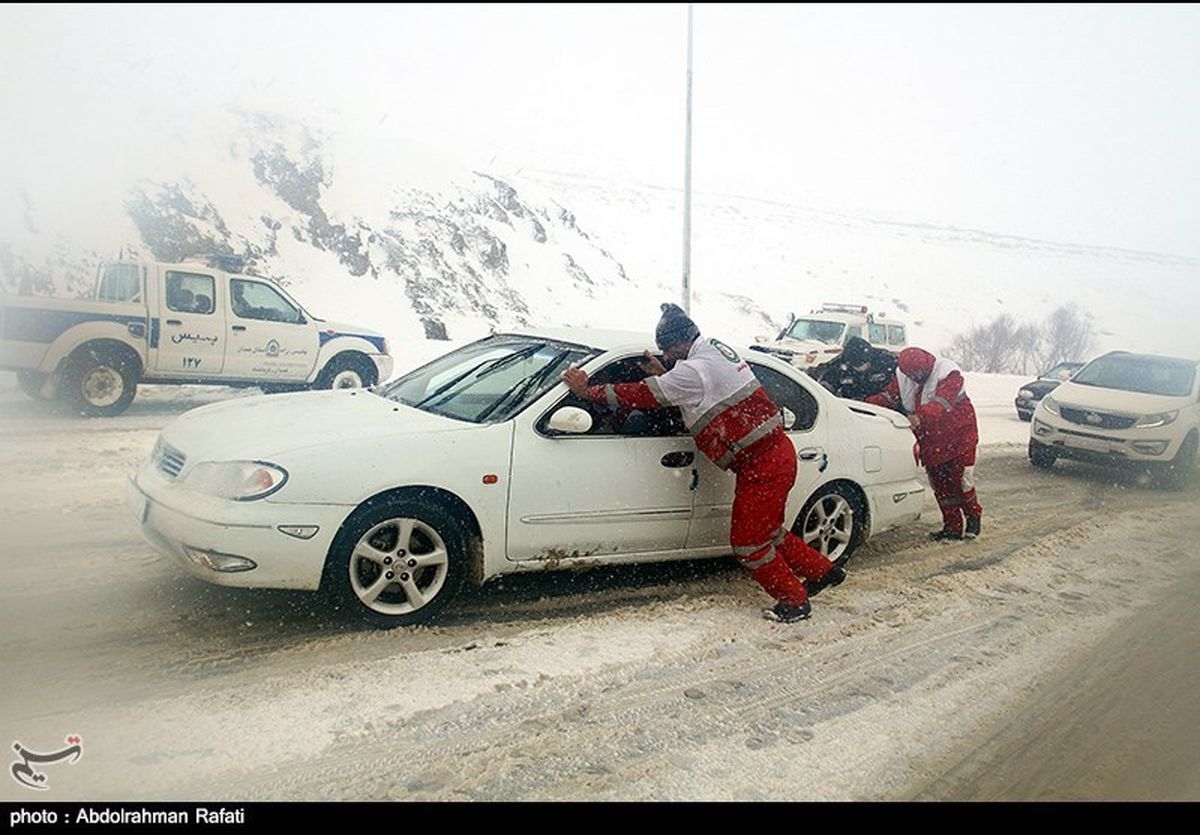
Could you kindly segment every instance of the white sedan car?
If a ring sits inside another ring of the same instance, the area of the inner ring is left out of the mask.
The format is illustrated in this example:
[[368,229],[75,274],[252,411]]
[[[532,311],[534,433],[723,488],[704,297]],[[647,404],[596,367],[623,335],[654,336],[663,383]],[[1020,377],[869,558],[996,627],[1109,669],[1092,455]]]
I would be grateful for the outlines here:
[[[150,458],[130,481],[129,502],[147,539],[198,578],[230,586],[321,589],[375,625],[389,627],[427,621],[446,605],[464,581],[478,583],[506,573],[584,565],[714,557],[728,554],[733,480],[698,453],[676,409],[624,414],[578,401],[559,378],[572,363],[587,370],[595,383],[640,380],[639,361],[652,344],[636,333],[564,330],[494,335],[460,348],[375,390],[328,391],[242,399],[196,408],[165,427]],[[834,397],[797,369],[760,353],[742,352],[782,413],[800,462],[787,513],[798,535],[832,558],[847,555],[870,535],[918,519],[925,495],[912,454],[913,438],[906,419],[897,413]]]

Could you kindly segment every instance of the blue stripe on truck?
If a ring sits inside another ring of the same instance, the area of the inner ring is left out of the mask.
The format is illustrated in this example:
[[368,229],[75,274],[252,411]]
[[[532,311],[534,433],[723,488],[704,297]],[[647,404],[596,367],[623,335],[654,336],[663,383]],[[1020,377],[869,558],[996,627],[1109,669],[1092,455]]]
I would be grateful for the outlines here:
[[319,347],[323,347],[328,341],[339,337],[350,336],[365,340],[372,344],[380,353],[384,353],[384,347],[385,341],[384,337],[349,333],[332,333],[323,330],[318,332],[319,340]]
[[0,311],[0,316],[3,320],[0,329],[4,339],[9,340],[49,344],[72,327],[88,322],[109,321],[127,325],[132,324],[146,325],[146,317],[125,315],[70,311],[60,311],[32,308],[2,307]]

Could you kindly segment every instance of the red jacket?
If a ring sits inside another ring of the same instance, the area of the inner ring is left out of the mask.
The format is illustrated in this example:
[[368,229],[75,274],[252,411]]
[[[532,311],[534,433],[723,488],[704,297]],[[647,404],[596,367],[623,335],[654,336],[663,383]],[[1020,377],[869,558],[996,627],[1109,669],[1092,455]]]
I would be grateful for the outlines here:
[[905,348],[900,354],[895,376],[883,391],[868,398],[866,402],[888,407],[907,414],[920,416],[920,425],[914,431],[919,443],[921,462],[927,467],[934,467],[956,458],[969,455],[972,459],[978,443],[977,418],[972,404],[964,389],[964,379],[957,366],[949,360],[937,358],[920,348]]

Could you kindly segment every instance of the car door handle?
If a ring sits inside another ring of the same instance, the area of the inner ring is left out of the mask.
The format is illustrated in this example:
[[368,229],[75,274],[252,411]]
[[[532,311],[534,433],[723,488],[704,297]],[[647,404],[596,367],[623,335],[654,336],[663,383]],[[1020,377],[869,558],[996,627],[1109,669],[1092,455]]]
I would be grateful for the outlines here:
[[661,462],[662,466],[670,468],[677,468],[689,466],[694,462],[694,453],[690,452],[673,452],[665,455],[661,458]]
[[821,460],[817,472],[824,473],[828,465],[828,457],[826,453],[823,449],[816,447],[808,447],[798,450],[797,455],[800,460],[808,461]]
[[247,326],[240,325],[231,325],[232,331],[245,331]]
[[180,326],[182,325],[182,321],[177,319],[167,319],[165,323],[169,325],[173,325]]

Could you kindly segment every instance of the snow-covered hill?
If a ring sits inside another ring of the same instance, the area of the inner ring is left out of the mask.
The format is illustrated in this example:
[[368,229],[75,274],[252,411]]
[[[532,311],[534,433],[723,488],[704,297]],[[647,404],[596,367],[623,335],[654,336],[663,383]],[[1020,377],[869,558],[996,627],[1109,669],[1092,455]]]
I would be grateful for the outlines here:
[[[678,298],[681,257],[682,195],[680,191],[541,170],[478,170],[411,143],[353,136],[252,113],[232,113],[225,125],[207,124],[203,131],[177,130],[160,146],[101,181],[61,170],[25,170],[0,176],[0,278],[8,289],[72,294],[87,286],[96,262],[123,254],[178,260],[210,253],[241,254],[253,272],[282,280],[317,315],[376,326],[400,345],[422,338],[465,340],[495,329],[524,325],[654,327],[659,302]],[[1055,306],[1073,300],[1096,317],[1101,346],[1200,356],[1200,339],[1191,319],[1200,308],[1200,259],[1041,241],[967,230],[855,217],[787,204],[698,191],[693,204],[693,315],[705,330],[745,343],[824,301],[859,302],[912,323],[912,342],[940,350],[954,333],[1007,311],[1022,319],[1041,319]]]

